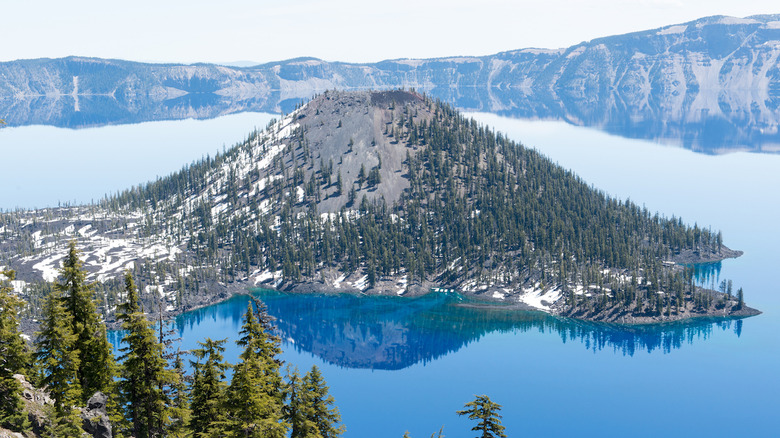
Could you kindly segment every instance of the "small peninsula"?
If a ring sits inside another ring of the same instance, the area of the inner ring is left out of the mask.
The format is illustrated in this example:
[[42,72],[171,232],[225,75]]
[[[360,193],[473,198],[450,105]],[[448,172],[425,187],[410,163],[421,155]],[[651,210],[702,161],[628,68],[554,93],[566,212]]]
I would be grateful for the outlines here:
[[469,119],[447,105],[412,91],[327,91],[220,154],[200,160],[171,175],[108,197],[93,205],[10,212],[0,215],[2,264],[17,271],[16,291],[29,303],[22,317],[32,321],[65,253],[69,241],[75,240],[97,291],[105,320],[113,321],[123,271],[130,270],[142,286],[140,296],[146,307],[170,316],[222,300],[252,287],[302,292],[347,292],[375,295],[415,296],[437,290],[454,291],[483,300],[580,319],[630,324],[659,322],[706,316],[744,317],[761,313],[745,305],[742,291],[714,291],[697,286],[691,264],[717,261],[742,255],[724,245],[721,232],[686,224],[683,219],[662,217],[629,201],[609,197],[535,151]]

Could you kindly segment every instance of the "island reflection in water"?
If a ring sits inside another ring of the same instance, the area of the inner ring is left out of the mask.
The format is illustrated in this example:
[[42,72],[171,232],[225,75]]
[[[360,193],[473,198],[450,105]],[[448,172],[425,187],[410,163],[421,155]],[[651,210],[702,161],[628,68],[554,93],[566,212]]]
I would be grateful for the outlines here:
[[[732,331],[740,337],[742,329],[742,320],[709,318],[654,325],[625,326],[584,321],[556,317],[540,312],[520,311],[499,306],[488,306],[454,293],[431,293],[417,298],[360,296],[345,294],[321,294],[305,295],[261,290],[254,293],[266,304],[269,314],[273,316],[286,349],[291,348],[313,354],[324,361],[341,367],[389,370],[400,370],[418,363],[426,363],[458,350],[492,332],[524,332],[557,333],[563,343],[578,341],[591,351],[610,350],[631,356],[640,351],[668,353],[687,344],[708,339],[715,330]],[[236,296],[228,301],[180,315],[175,322],[176,332],[185,337],[199,336],[199,340],[211,335],[209,328],[215,321],[232,321],[238,330],[247,307],[248,296]]]

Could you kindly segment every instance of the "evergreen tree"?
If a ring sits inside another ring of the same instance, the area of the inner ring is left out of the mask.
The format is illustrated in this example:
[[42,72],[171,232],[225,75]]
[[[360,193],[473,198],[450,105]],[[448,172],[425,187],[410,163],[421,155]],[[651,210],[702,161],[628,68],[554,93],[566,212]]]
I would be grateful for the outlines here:
[[287,403],[284,408],[284,415],[291,428],[291,433],[290,438],[300,438],[317,436],[317,426],[311,419],[312,415],[310,406],[308,402],[301,378],[297,369],[288,370],[288,381],[286,387],[286,393]]
[[80,363],[79,352],[75,347],[77,337],[72,331],[72,316],[65,310],[60,292],[55,289],[46,300],[44,308],[41,330],[37,335],[37,350],[35,355],[43,375],[40,383],[47,388],[54,400],[56,420],[55,430],[58,436],[79,436],[71,432],[82,430],[80,420],[73,407],[82,401],[82,390],[78,377],[78,371]]
[[289,427],[283,416],[283,402],[282,381],[279,371],[280,364],[276,357],[280,352],[277,339],[270,331],[270,320],[261,304],[254,311],[251,301],[248,306],[239,340],[235,342],[244,349],[240,356],[240,361],[234,368],[234,373],[228,392],[229,429],[235,437],[254,437],[285,438]]
[[478,420],[478,424],[471,431],[477,431],[482,433],[476,438],[494,438],[501,437],[506,438],[504,431],[505,427],[500,422],[501,415],[497,413],[502,407],[498,404],[491,401],[487,395],[479,395],[474,401],[464,404],[467,409],[456,411],[459,416],[468,415],[469,420]]
[[315,364],[310,371],[303,377],[303,391],[305,399],[309,407],[308,411],[311,416],[309,418],[316,426],[317,431],[321,437],[326,438],[340,437],[344,433],[345,429],[344,425],[338,426],[341,420],[340,414],[335,404],[335,400],[329,393],[329,389],[320,372]]
[[740,287],[737,292],[738,303],[736,307],[737,307],[737,310],[741,310],[744,306],[744,293],[742,288]]
[[178,350],[174,357],[173,380],[170,386],[170,425],[168,429],[168,436],[178,438],[182,438],[189,435],[188,430],[190,414],[189,397],[186,386],[186,378],[181,354]]
[[[26,344],[20,335],[18,312],[23,304],[21,300],[11,294],[12,289],[4,284],[0,284],[0,426],[19,432],[29,427],[26,414],[22,412],[24,405],[21,396],[21,385],[13,376],[17,374],[26,374],[30,359]],[[13,281],[15,275],[13,271],[7,270],[0,273],[8,281]]]
[[81,437],[84,433],[82,426],[83,422],[78,410],[72,407],[67,408],[55,418],[52,430],[54,437]]
[[347,206],[353,206],[355,202],[357,194],[355,189],[352,185],[348,194],[348,201]]
[[191,393],[191,405],[197,408],[192,410],[190,422],[190,429],[194,437],[203,438],[224,435],[226,431],[225,427],[226,421],[225,409],[227,387],[225,381],[225,373],[229,366],[224,360],[223,356],[225,339],[217,340],[206,338],[205,342],[198,342],[201,347],[192,351],[196,359],[190,363],[194,371]]
[[365,165],[361,163],[361,167],[358,174],[357,179],[358,184],[362,189],[363,182],[364,184],[366,178],[366,174]]
[[138,292],[129,270],[125,275],[125,285],[127,296],[127,301],[117,318],[122,322],[122,328],[126,333],[122,341],[126,345],[119,350],[124,354],[119,358],[122,362],[120,388],[122,399],[126,407],[127,417],[131,424],[131,430],[134,437],[139,438],[166,436],[165,428],[168,415],[167,409],[169,402],[163,388],[171,379],[170,372],[165,369],[165,361],[163,357],[163,347],[157,338],[152,325],[141,310],[138,299]]
[[369,172],[367,179],[367,184],[370,188],[377,185],[381,182],[381,178],[380,174],[379,169],[378,167],[373,167]]
[[61,283],[55,284],[55,288],[64,295],[65,310],[70,314],[71,330],[76,337],[74,347],[79,356],[79,366],[77,374],[82,391],[81,403],[85,403],[94,393],[101,391],[108,395],[112,394],[113,380],[116,373],[116,366],[114,362],[111,345],[107,339],[105,326],[99,319],[93,299],[93,292],[90,285],[86,284],[86,274],[79,256],[75,241],[70,241],[68,253],[60,270]]

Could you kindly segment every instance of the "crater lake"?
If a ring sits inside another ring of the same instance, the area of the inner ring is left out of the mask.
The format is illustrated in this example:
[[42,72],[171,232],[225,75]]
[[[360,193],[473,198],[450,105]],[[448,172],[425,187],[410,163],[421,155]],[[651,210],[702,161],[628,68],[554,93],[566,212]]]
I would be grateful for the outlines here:
[[[544,154],[612,196],[633,201],[663,215],[681,217],[684,222],[723,231],[725,245],[745,252],[741,258],[721,262],[700,279],[714,288],[724,278],[745,289],[745,302],[765,313],[745,320],[695,320],[673,324],[629,327],[561,319],[537,312],[520,312],[474,305],[456,294],[437,293],[414,299],[328,295],[305,296],[255,290],[268,305],[269,313],[278,319],[284,360],[304,372],[315,364],[320,367],[342,414],[348,437],[401,437],[407,429],[413,437],[423,437],[439,430],[454,438],[470,436],[471,422],[454,414],[477,394],[486,394],[501,405],[508,436],[774,436],[780,363],[780,301],[775,291],[780,235],[776,230],[780,209],[780,154],[735,151],[713,155],[639,139],[631,139],[559,121],[522,120],[485,113],[471,113],[475,119]],[[241,140],[254,128],[263,128],[274,114],[245,112],[203,121],[182,120],[77,129],[31,126],[0,128],[0,146],[5,157],[0,208],[7,210],[86,202],[168,173]],[[226,359],[235,363],[238,351],[234,344],[247,298],[235,297],[228,301],[181,315],[173,322],[185,350],[206,337],[230,339]]]

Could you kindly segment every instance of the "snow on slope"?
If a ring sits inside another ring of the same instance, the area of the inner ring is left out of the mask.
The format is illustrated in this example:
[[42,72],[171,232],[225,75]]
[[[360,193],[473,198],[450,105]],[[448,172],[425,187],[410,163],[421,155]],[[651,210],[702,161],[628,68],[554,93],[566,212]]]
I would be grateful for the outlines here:
[[[167,231],[146,236],[144,229],[149,223],[165,223],[188,216],[204,201],[210,205],[213,220],[225,214],[248,214],[249,208],[232,208],[223,192],[226,188],[230,177],[245,178],[251,171],[263,171],[271,166],[275,157],[287,147],[285,141],[298,127],[293,113],[267,128],[249,144],[208,174],[204,190],[190,194],[179,203],[173,215],[165,215],[178,200],[173,197],[160,203],[157,208],[138,211],[111,212],[94,206],[32,211],[25,216],[21,224],[22,229],[33,230],[29,236],[34,253],[16,258],[15,265],[26,267],[26,280],[51,282],[57,281],[62,262],[66,255],[68,241],[75,240],[90,281],[105,281],[121,277],[126,270],[134,268],[137,262],[146,260],[152,263],[161,261],[178,262],[186,248],[189,236],[176,236]],[[263,191],[282,175],[269,175],[254,184],[249,195],[260,198],[261,215],[269,212],[274,206]],[[155,294],[172,302],[176,283],[169,274],[161,284],[147,285],[145,292]],[[255,275],[255,283],[281,278],[281,272],[265,272]],[[15,286],[24,287],[27,283],[20,280]],[[195,268],[187,265],[184,274]],[[302,188],[295,194],[300,197]]]

